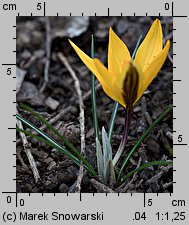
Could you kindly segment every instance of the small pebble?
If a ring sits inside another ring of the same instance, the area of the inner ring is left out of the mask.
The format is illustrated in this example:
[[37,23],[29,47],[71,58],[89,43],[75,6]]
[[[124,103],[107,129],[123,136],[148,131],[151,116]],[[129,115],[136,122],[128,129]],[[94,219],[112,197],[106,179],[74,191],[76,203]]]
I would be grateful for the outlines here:
[[48,97],[45,101],[45,103],[50,109],[55,110],[56,110],[59,105],[59,102],[52,98],[53,97]]
[[59,188],[59,191],[62,193],[67,193],[69,191],[69,187],[64,183],[62,183]]

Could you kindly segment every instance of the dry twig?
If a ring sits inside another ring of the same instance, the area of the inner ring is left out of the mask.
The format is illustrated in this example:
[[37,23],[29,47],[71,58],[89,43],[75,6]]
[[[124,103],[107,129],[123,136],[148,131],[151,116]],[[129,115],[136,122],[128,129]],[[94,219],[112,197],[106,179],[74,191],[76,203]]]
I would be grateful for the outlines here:
[[48,83],[49,77],[49,69],[50,63],[51,47],[51,32],[50,23],[50,19],[47,15],[47,17],[45,17],[46,31],[46,59],[44,71],[44,82],[40,90],[40,94],[41,93],[43,92],[45,88]]
[[[31,144],[28,142],[24,133],[20,132],[21,139],[23,144],[23,147],[29,161],[30,165],[31,168],[33,173],[36,184],[38,181],[38,179],[40,179],[39,173],[34,159],[32,154],[31,153]],[[17,126],[21,129],[23,130],[22,122],[17,119],[16,120]]]
[[[85,155],[85,126],[84,109],[84,105],[83,101],[82,94],[79,81],[74,71],[67,60],[65,56],[61,53],[60,54],[59,52],[58,57],[60,60],[65,66],[68,70],[72,78],[73,78],[76,91],[78,98],[80,113],[79,121],[80,121],[81,139],[81,154]],[[82,182],[84,166],[82,162],[81,163],[80,168],[77,180],[76,187],[76,192],[80,192],[81,190],[81,182]]]
[[90,181],[91,184],[96,188],[99,193],[115,193],[112,189],[96,180],[92,178]]

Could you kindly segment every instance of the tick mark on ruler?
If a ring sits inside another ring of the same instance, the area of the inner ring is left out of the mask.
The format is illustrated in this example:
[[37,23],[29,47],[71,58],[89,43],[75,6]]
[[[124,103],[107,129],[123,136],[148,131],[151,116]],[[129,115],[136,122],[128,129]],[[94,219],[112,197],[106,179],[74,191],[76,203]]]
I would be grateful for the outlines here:
[[146,207],[146,194],[144,192],[144,207]]
[[46,2],[44,2],[44,16],[46,16]]
[[181,79],[175,80],[177,79],[172,80],[175,82],[181,82]]
[[82,193],[80,191],[80,201],[82,201]]
[[13,66],[17,64],[15,64],[1,64],[4,66],[8,66],[6,65]]
[[173,145],[178,146],[186,146],[188,144],[184,143],[173,143]]
[[174,4],[173,1],[171,6],[173,7],[171,7],[172,17],[174,14]]
[[183,15],[181,16],[172,16],[175,18],[187,18],[187,16]]

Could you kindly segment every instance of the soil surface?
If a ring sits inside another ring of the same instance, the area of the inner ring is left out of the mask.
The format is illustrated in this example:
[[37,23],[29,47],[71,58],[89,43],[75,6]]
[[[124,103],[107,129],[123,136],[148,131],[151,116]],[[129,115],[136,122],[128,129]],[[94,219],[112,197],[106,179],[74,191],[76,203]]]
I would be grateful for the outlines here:
[[[95,42],[95,57],[99,58],[106,66],[107,59],[108,33],[110,25],[116,33],[126,44],[132,53],[140,35],[145,36],[155,17],[30,17],[17,17],[17,109],[20,115],[39,127],[43,126],[35,117],[21,108],[19,104],[24,103],[30,106],[48,120],[63,112],[60,118],[53,124],[76,148],[81,149],[78,96],[70,73],[60,59],[59,52],[63,54],[76,74],[79,80],[84,101],[86,147],[85,151],[87,160],[97,172],[96,159],[90,87],[91,81],[90,71],[82,62],[69,44],[69,38],[90,56],[91,34],[94,34]],[[28,143],[39,173],[40,178],[36,184],[22,140],[18,131],[17,136],[17,192],[75,192],[79,171],[79,167],[73,163],[70,159],[55,149],[27,136]],[[138,139],[165,108],[173,102],[172,46],[169,55],[164,65],[157,76],[150,85],[141,98],[133,108],[131,124],[128,140],[123,154],[116,168],[116,172],[119,170],[123,161]],[[85,172],[81,185],[81,192],[173,192],[173,171],[172,166],[153,166],[137,173],[121,186],[104,185],[95,177],[91,177]],[[172,137],[173,121],[172,112],[159,123],[142,143],[131,158],[129,164],[123,173],[126,174],[145,162],[164,160],[172,160],[173,148]],[[109,124],[114,103],[104,92],[96,80],[97,109],[100,131],[104,125],[107,131]],[[111,144],[114,155],[118,148],[123,133],[125,113],[124,109],[120,105],[117,115]],[[163,29],[164,38],[172,41],[173,37],[172,28],[172,17],[160,17]],[[44,129],[48,134],[54,136],[49,130]],[[29,128],[23,124],[24,130]]]

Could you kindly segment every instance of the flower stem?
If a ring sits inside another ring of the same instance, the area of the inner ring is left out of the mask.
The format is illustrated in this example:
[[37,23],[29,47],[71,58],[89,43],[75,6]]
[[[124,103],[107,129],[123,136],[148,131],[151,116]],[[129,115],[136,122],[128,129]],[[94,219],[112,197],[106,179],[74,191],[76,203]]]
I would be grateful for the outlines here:
[[125,142],[126,143],[129,132],[130,123],[131,119],[131,109],[127,109],[126,111],[125,109],[126,114],[125,119],[124,130],[122,138],[118,149],[115,156],[114,155],[113,164],[115,166],[121,156],[125,146]]
[[171,111],[173,110],[173,105],[169,105],[159,116],[150,126],[142,135],[138,140],[127,156],[125,160],[124,160],[118,175],[117,181],[119,182],[121,180],[121,176],[129,161],[129,160],[138,147],[141,143],[147,136],[156,125]]

